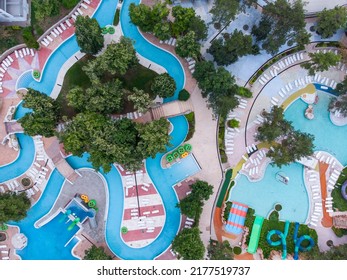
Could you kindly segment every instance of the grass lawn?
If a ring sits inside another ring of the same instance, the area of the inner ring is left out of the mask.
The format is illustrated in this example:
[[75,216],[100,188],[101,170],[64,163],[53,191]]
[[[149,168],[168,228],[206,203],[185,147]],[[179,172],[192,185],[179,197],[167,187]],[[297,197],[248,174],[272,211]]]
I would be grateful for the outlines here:
[[[275,229],[279,230],[284,233],[285,222],[279,221],[276,219],[277,215],[270,215],[271,220],[264,219],[263,225],[259,241],[259,246],[263,251],[264,258],[269,258],[271,250],[282,251],[282,245],[278,246],[270,246],[267,241],[266,238],[269,231]],[[288,234],[286,239],[287,243],[287,254],[293,254],[295,245],[293,240],[295,225],[294,223],[290,223]],[[315,230],[309,228],[307,225],[302,224],[299,226],[298,237],[304,235],[308,235],[312,237],[315,243],[316,247],[318,238]],[[250,229],[250,233],[247,237],[246,242],[248,245],[250,237],[253,224],[255,218],[253,209],[249,208],[247,214],[245,225]],[[272,238],[273,241],[277,240],[274,235]],[[303,242],[301,245],[304,246],[308,246]]]
[[[87,75],[83,72],[82,68],[87,64],[89,60],[93,59],[93,56],[87,55],[73,65],[68,71],[65,76],[61,91],[57,99],[58,103],[61,105],[62,111],[62,115],[70,118],[74,116],[76,112],[72,107],[68,106],[67,100],[66,96],[70,89],[74,88],[76,86],[80,86],[85,89],[86,89],[92,85]],[[158,74],[151,70],[139,64],[133,68],[128,70],[124,76],[118,75],[108,75],[105,81],[110,80],[117,78],[123,82],[123,87],[126,89],[131,90],[135,87],[141,89],[150,94],[150,96],[154,99],[155,97],[150,89],[153,78],[157,76]],[[122,113],[125,113],[133,111],[133,107],[131,102],[128,102],[126,96],[124,96],[124,108]]]
[[333,202],[333,207],[339,210],[340,211],[347,211],[347,201],[342,197],[341,192],[341,186],[347,179],[347,168],[345,168],[342,172],[337,182],[335,187],[332,192]]

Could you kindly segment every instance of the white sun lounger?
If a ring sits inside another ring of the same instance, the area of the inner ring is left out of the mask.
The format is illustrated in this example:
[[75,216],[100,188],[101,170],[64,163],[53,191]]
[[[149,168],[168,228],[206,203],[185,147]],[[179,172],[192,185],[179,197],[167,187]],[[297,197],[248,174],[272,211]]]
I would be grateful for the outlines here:
[[15,50],[15,57],[18,58],[19,56],[18,52],[19,51]]
[[63,30],[58,26],[56,27],[60,34],[64,33],[63,32]]
[[66,30],[66,28],[64,24],[62,23],[60,23],[60,27],[64,30]]
[[7,58],[9,59],[11,63],[14,61],[12,57],[9,55]]
[[81,2],[81,6],[85,9],[88,9],[88,6],[86,4],[82,3]]
[[72,25],[69,20],[68,18],[65,22],[68,27],[71,27]]
[[48,40],[51,42],[53,42],[53,40],[48,34],[47,36]]
[[88,0],[83,0],[85,3],[90,4],[90,1]]
[[83,15],[83,13],[81,9],[79,8],[77,8],[77,12],[81,15]]

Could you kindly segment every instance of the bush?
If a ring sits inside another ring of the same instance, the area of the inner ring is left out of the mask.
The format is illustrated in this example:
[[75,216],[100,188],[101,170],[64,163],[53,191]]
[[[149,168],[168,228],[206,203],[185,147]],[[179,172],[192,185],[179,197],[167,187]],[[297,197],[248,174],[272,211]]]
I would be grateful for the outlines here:
[[224,211],[223,220],[226,221],[228,220],[229,213],[232,206],[232,202],[230,201],[228,201],[224,204],[226,204]]
[[239,121],[235,119],[232,119],[228,121],[228,127],[233,128],[238,128],[240,123],[239,122]]
[[277,211],[281,211],[282,209],[282,208],[281,204],[276,204],[275,207],[276,212]]
[[183,89],[179,92],[178,99],[178,100],[182,101],[186,101],[190,98],[190,94],[187,90]]
[[79,1],[80,0],[63,0],[62,3],[63,7],[67,9],[70,9],[76,6]]
[[22,178],[21,182],[24,187],[26,187],[30,185],[31,183],[31,179],[26,177],[24,178]]
[[113,24],[115,26],[117,26],[119,22],[120,13],[120,9],[118,7],[117,9],[114,17]]
[[221,24],[219,22],[215,22],[217,23],[214,23],[214,28],[219,30],[221,28]]
[[272,211],[269,216],[269,220],[272,221],[278,221],[279,219],[279,215],[277,211]]
[[185,115],[186,118],[188,122],[189,126],[189,128],[185,141],[187,141],[192,138],[193,134],[194,136],[195,128],[195,116],[194,112],[192,112],[190,113]]
[[240,247],[234,247],[233,250],[234,254],[237,255],[241,254],[242,250]]
[[243,96],[241,97],[251,98],[252,96],[252,92],[248,89],[244,87],[239,87],[238,90],[238,95]]
[[337,237],[344,237],[342,236],[347,235],[347,229],[344,229],[332,227],[332,229]]
[[31,48],[38,49],[39,48],[39,44],[36,40],[36,39],[33,34],[33,31],[31,26],[23,28],[22,33],[22,37],[23,35],[24,43],[28,46],[26,47]]
[[246,23],[243,27],[243,30],[247,31],[249,28],[249,27]]

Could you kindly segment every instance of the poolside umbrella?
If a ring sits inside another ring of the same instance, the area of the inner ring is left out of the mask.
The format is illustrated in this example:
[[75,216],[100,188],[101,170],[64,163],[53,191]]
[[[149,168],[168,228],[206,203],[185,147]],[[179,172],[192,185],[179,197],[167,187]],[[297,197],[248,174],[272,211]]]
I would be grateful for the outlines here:
[[11,242],[15,249],[17,249],[21,250],[27,246],[27,238],[24,234],[20,233],[17,233],[12,237]]

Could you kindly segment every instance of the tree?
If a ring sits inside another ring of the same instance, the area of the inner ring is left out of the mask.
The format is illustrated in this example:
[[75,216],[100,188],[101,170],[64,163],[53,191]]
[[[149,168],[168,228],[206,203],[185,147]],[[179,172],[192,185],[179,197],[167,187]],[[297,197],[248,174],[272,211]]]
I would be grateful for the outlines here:
[[189,28],[190,23],[193,18],[195,18],[195,12],[193,8],[186,8],[179,6],[174,6],[172,9],[172,14],[175,19],[173,23],[172,24],[172,34],[176,37],[186,34]]
[[262,125],[258,127],[258,133],[256,136],[256,141],[266,142],[270,143],[278,140],[284,135],[288,134],[292,127],[291,122],[284,119],[284,111],[282,107],[274,106],[270,112],[263,111],[262,115],[264,119],[264,121]]
[[228,65],[237,61],[239,57],[244,56],[253,52],[252,45],[252,37],[249,35],[245,35],[240,31],[236,29],[232,34],[230,34],[229,38],[224,40],[224,43],[222,39],[214,40],[211,45],[212,46],[208,49],[208,53],[212,54],[215,60],[218,65]]
[[23,39],[25,43],[28,48],[32,48],[39,49],[39,44],[35,38],[34,34],[33,33],[33,28],[30,26],[29,26],[22,29],[22,33]]
[[209,244],[207,249],[208,251],[208,258],[211,260],[233,260],[234,258],[233,249],[230,245],[230,243],[226,240],[225,240],[222,242],[210,240],[210,244]]
[[176,84],[174,79],[167,73],[163,73],[155,77],[151,86],[151,90],[152,90],[154,94],[158,95],[161,97],[165,98],[173,96],[175,92],[176,88]]
[[[306,23],[305,24],[304,4],[301,0],[290,2],[283,0],[277,0],[272,2],[263,7],[263,12],[259,27],[251,31],[256,37],[258,41],[263,40],[262,48],[272,55],[276,54],[281,46],[291,39],[294,42],[298,42],[298,40],[302,40]],[[271,28],[268,27],[271,23]]]
[[197,181],[191,185],[190,186],[192,190],[192,192],[191,194],[200,200],[208,200],[209,198],[213,193],[213,186],[208,184],[206,181],[203,181],[199,180]]
[[317,14],[317,27],[316,32],[323,38],[327,38],[331,37],[335,34],[338,29],[342,28],[346,28],[347,18],[347,11],[346,7],[342,6],[337,6],[333,9],[327,10],[326,8]]
[[125,74],[127,70],[138,63],[138,60],[136,56],[136,52],[133,46],[131,39],[123,37],[121,37],[119,43],[113,44],[109,44],[104,54],[96,58],[97,63],[99,63],[99,66],[102,71],[111,73],[113,75],[117,73],[123,75]]
[[235,17],[239,10],[239,0],[216,0],[213,5],[212,10],[211,8],[210,12],[212,15],[212,19],[213,23],[223,24],[224,25],[229,24],[230,21],[235,19]]
[[340,95],[336,98],[332,98],[329,104],[329,110],[333,113],[337,112],[341,114],[343,117],[347,117],[347,94],[344,94]]
[[171,37],[171,26],[169,22],[162,22],[164,23],[159,23],[155,25],[153,31],[155,36],[161,40],[165,41]]
[[191,18],[188,29],[191,31],[193,31],[195,34],[197,42],[198,41],[204,40],[206,39],[208,34],[208,30],[207,26],[200,16],[196,15],[195,17]]
[[103,247],[98,247],[93,244],[92,247],[87,250],[85,250],[85,255],[83,259],[86,260],[110,260],[112,259],[111,256],[107,255],[105,252]]
[[82,16],[78,16],[75,25],[75,29],[76,39],[79,46],[82,52],[95,55],[103,48],[104,42],[104,38],[100,26],[98,22],[95,18],[90,18],[88,15],[84,17]]
[[21,123],[25,133],[31,136],[42,135],[46,137],[50,137],[54,135],[55,129],[59,121],[60,116],[58,103],[53,99],[45,94],[38,91],[32,89],[28,89],[28,93],[23,96],[23,107],[31,109],[34,111],[24,115],[18,122]]
[[154,158],[158,152],[163,154],[166,150],[166,146],[170,143],[168,142],[172,139],[169,133],[169,129],[170,123],[164,118],[160,118],[162,119],[157,120],[144,124],[136,124],[136,128],[139,134],[139,138],[138,147],[139,151],[141,151],[143,158],[151,157]]
[[215,68],[212,62],[201,61],[197,63],[195,67],[195,71],[192,76],[197,80],[200,88],[202,92],[202,96],[208,98],[208,105],[213,111],[215,115],[220,115],[221,117],[225,117],[229,111],[233,109],[238,105],[238,101],[234,95],[238,92],[238,88],[235,83],[235,79],[230,74],[227,70],[222,67]]
[[32,2],[35,19],[40,22],[44,20],[47,17],[51,16],[56,15],[59,13],[60,1],[56,0],[33,0]]
[[122,83],[118,79],[102,84],[95,84],[91,87],[84,91],[81,87],[74,88],[68,92],[67,97],[69,105],[74,107],[79,111],[100,112],[98,113],[106,114],[117,113],[122,109],[123,101],[123,94]]
[[141,113],[146,113],[150,107],[152,101],[149,94],[144,92],[143,90],[140,90],[136,88],[133,88],[133,92],[132,93],[128,95],[128,100],[132,102],[134,105],[135,110],[136,110]]
[[24,191],[18,194],[11,192],[6,192],[4,193],[0,193],[0,225],[4,223],[6,223],[10,221],[15,221],[17,222],[23,219],[27,216],[27,212],[31,205],[30,201],[26,195]]
[[197,41],[194,31],[189,31],[187,34],[177,39],[177,43],[175,49],[176,53],[180,56],[184,58],[191,57],[196,59],[199,56],[200,52],[200,45]]
[[341,59],[342,59],[341,55],[330,52],[322,53],[324,52],[318,52],[316,53],[309,53],[309,58],[310,56],[311,60],[302,64],[301,63],[301,67],[307,69],[309,73],[309,75],[313,75],[317,72],[327,71],[330,67],[335,66],[336,66]]
[[161,2],[155,4],[152,8],[148,6],[143,4],[135,5],[134,3],[130,4],[129,9],[129,13],[131,21],[136,25],[144,32],[154,32],[154,27],[165,22],[167,22],[167,18],[169,14],[169,9],[167,8],[165,3],[159,3]]
[[319,248],[316,246],[309,251],[304,253],[308,260],[346,260],[347,258],[347,244],[343,244],[343,245],[336,246],[332,246],[329,251],[321,252],[320,253]]
[[172,243],[172,249],[179,254],[179,257],[181,257],[185,260],[202,260],[204,256],[205,248],[203,243],[200,237],[199,228],[195,227],[189,229],[185,228],[176,236]]
[[342,95],[347,93],[347,76],[345,76],[343,81],[337,84],[336,89],[335,87],[335,91],[338,95]]

